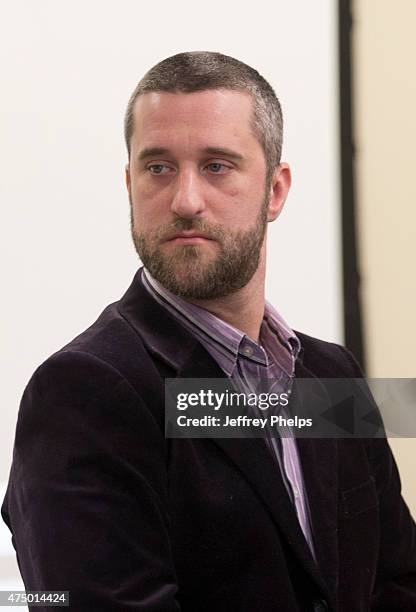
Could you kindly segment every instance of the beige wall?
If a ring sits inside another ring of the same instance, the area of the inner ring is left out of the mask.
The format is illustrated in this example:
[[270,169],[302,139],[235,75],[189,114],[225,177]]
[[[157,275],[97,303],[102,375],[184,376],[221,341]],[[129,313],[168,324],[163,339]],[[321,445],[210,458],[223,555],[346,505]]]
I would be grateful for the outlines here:
[[[416,377],[416,273],[416,80],[414,64],[416,53],[414,26],[416,22],[416,2],[412,0],[398,0],[394,3],[387,0],[353,0],[353,52],[357,198],[357,205],[365,339],[367,348],[367,375],[373,377]],[[395,439],[391,442],[402,476],[404,496],[416,517],[416,478],[414,467],[416,460],[416,439]]]

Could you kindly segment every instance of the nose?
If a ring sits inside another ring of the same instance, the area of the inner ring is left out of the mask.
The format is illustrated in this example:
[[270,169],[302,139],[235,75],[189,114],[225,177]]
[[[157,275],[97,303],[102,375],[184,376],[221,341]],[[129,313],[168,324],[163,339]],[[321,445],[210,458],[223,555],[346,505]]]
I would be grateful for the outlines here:
[[201,181],[201,177],[199,177],[197,172],[189,168],[181,170],[178,175],[174,187],[175,191],[172,199],[171,208],[172,212],[179,216],[184,218],[199,215],[205,210],[205,203]]

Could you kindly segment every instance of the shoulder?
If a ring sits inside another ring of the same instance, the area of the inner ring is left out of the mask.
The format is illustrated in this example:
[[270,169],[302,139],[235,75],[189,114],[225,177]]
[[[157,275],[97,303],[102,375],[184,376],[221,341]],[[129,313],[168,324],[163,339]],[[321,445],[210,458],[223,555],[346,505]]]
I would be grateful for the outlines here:
[[95,322],[47,358],[37,367],[27,387],[36,390],[44,396],[54,392],[69,392],[74,398],[79,394],[91,397],[105,394],[122,382],[127,383],[139,394],[142,386],[141,381],[149,379],[150,371],[154,371],[153,363],[146,349],[141,337],[119,310],[119,301],[106,307]]
[[109,305],[92,325],[46,359],[37,367],[27,384],[20,403],[16,439],[21,441],[24,433],[31,431],[48,436],[54,430],[58,440],[67,433],[76,441],[90,434],[96,437],[101,434],[123,427],[135,432],[149,424],[154,432],[159,432],[161,427],[161,405],[160,398],[162,387],[158,373],[139,335],[119,313],[116,303]]
[[53,357],[67,353],[74,353],[81,352],[108,364],[108,366],[121,371],[123,370],[123,364],[130,362],[133,356],[144,357],[146,352],[141,337],[137,331],[121,313],[118,301],[111,304],[104,309],[95,322],[55,353]]
[[322,378],[329,377],[362,377],[363,373],[360,366],[352,353],[342,345],[313,337],[301,332],[295,331],[296,334],[300,341],[302,349],[301,356],[303,365],[317,376]]

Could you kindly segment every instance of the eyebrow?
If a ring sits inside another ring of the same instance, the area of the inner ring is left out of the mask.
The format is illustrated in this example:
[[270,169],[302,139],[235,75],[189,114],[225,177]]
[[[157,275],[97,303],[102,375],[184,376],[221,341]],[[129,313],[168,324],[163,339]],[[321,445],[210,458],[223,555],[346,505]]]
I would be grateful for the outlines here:
[[[210,155],[218,156],[222,156],[234,159],[240,161],[244,159],[242,155],[230,149],[221,147],[207,147],[202,150],[202,153]],[[166,155],[169,155],[169,149],[158,147],[150,147],[142,149],[137,157],[138,161],[142,161],[150,157],[154,157]]]
[[240,161],[244,159],[242,155],[236,152],[231,150],[231,149],[219,147],[208,147],[203,150],[203,153],[216,156],[222,156],[232,158]]
[[138,161],[141,161],[149,157],[154,157],[162,155],[165,155],[169,153],[168,149],[164,148],[155,147],[151,148],[145,148],[141,151],[140,152],[137,157]]

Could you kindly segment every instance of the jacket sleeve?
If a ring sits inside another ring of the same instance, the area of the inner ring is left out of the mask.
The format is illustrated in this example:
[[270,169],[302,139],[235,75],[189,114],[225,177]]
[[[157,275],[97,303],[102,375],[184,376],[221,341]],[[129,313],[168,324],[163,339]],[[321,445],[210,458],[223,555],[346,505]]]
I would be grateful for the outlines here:
[[[380,545],[377,572],[374,585],[371,612],[414,612],[416,608],[416,525],[401,494],[401,481],[395,460],[386,437],[369,440],[368,450],[369,458],[378,493],[380,532]],[[360,378],[364,376],[361,369],[349,351],[347,351],[347,356],[354,371],[353,376]]]
[[60,352],[45,362],[36,372],[27,386],[20,405],[10,479],[2,510],[3,518],[10,528],[20,570],[27,590],[68,590],[70,610],[117,611],[176,612],[181,609],[175,597],[177,589],[170,545],[164,434],[132,386],[111,366],[93,356],[80,352]]

